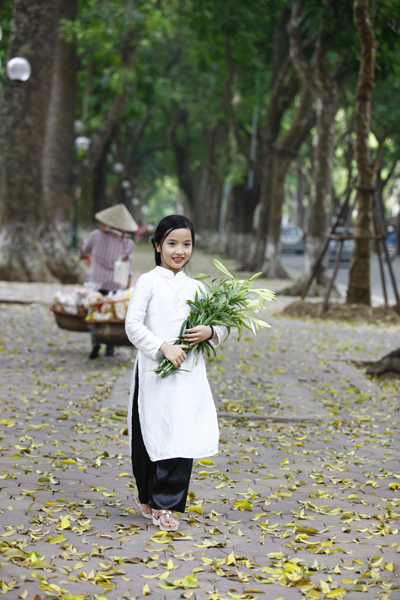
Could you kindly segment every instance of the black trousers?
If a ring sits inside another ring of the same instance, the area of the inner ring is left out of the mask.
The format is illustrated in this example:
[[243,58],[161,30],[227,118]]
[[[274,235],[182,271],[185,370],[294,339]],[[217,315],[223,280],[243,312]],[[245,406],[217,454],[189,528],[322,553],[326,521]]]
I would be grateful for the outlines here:
[[193,460],[188,458],[172,458],[153,462],[150,459],[143,441],[140,425],[138,409],[138,399],[139,381],[137,372],[135,391],[132,410],[132,445],[131,449],[132,467],[138,490],[139,499],[142,504],[150,503],[153,509],[175,510],[181,512],[185,511],[186,502]]

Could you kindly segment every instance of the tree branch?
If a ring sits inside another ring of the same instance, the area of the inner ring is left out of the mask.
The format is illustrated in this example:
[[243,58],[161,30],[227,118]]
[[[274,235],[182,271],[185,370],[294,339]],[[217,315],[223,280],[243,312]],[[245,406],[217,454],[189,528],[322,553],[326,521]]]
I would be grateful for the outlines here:
[[271,86],[273,86],[279,75],[282,66],[285,62],[288,53],[286,29],[291,13],[289,7],[285,6],[282,9],[274,32],[273,41],[272,72],[271,77]]
[[232,104],[232,96],[231,87],[234,75],[234,68],[233,64],[230,40],[227,37],[225,46],[226,48],[226,58],[228,75],[224,83],[224,97],[229,119],[231,124],[236,142],[240,151],[246,159],[249,167],[254,168],[253,162],[250,157],[248,149],[244,143],[240,133],[240,129]]
[[392,165],[389,170],[387,177],[384,179],[382,179],[383,184],[382,189],[385,187],[391,177],[392,177],[397,165],[399,161],[399,158],[397,158],[393,161]]
[[[287,29],[289,35],[290,47],[290,54],[291,60],[296,70],[304,85],[309,87],[314,94],[317,95],[318,91],[315,74],[315,70],[308,64],[304,54],[303,41],[299,24],[302,12],[302,7],[300,2],[296,2],[293,6],[290,20]],[[316,61],[315,51],[312,62]]]
[[2,13],[2,11],[6,2],[6,0],[0,0],[0,17]]
[[135,158],[135,152],[140,142],[149,123],[153,117],[150,106],[146,106],[146,116],[141,122],[138,128],[134,133],[131,138],[130,150],[128,156],[126,163],[126,169],[129,174],[131,172],[136,161]]
[[168,147],[171,137],[179,123],[184,121],[188,116],[188,112],[186,109],[182,109],[176,116],[169,125],[166,130],[164,136],[164,140],[161,144],[150,147],[141,153],[132,164],[132,168],[140,163],[143,159],[156,152],[164,150]]
[[[116,95],[108,111],[99,127],[93,134],[90,147],[84,158],[80,163],[75,165],[73,172],[72,187],[76,187],[95,167],[98,163],[102,154],[104,147],[117,124],[129,100],[133,85],[132,78],[126,74],[134,69],[134,59],[136,47],[134,36],[133,26],[131,26],[125,38],[122,49],[122,67],[124,79],[122,93]],[[131,0],[127,0],[127,8],[131,9],[134,4]]]
[[277,152],[287,155],[289,154],[296,158],[299,149],[305,138],[312,127],[315,123],[315,110],[312,109],[312,93],[309,87],[304,86],[302,91],[298,108],[289,130],[279,142],[276,146]]

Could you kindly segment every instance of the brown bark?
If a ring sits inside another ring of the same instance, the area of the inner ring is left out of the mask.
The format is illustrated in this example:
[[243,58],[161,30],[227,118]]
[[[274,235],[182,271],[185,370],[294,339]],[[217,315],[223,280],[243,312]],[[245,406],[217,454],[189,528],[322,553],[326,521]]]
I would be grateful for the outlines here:
[[50,97],[58,2],[33,0],[15,0],[8,49],[8,59],[16,55],[25,56],[32,66],[32,77],[18,88],[3,88],[0,111],[2,159],[0,171],[1,226],[0,233],[0,279],[10,280],[49,281],[59,277],[67,280],[71,272],[77,274],[76,266],[71,263],[53,226],[42,196],[42,162],[47,114]]
[[305,214],[304,201],[306,186],[306,177],[302,170],[301,165],[297,162],[295,169],[296,176],[297,180],[296,208],[296,218],[294,224],[300,228],[304,229],[305,225]]
[[259,201],[260,193],[260,181],[256,178],[253,186],[250,190],[246,184],[237,184],[233,185],[230,191],[225,219],[224,230],[223,234],[219,236],[222,243],[218,249],[229,257],[233,258],[241,264],[245,264],[254,238],[253,231],[254,211]]
[[361,42],[361,60],[355,97],[355,126],[356,138],[354,144],[354,153],[357,164],[358,178],[357,206],[358,212],[355,227],[355,240],[353,253],[349,271],[349,280],[347,296],[347,303],[361,303],[370,305],[371,299],[370,264],[371,242],[369,238],[371,231],[374,179],[374,172],[368,140],[371,126],[371,100],[375,79],[375,62],[378,43],[375,36],[373,26],[368,13],[369,0],[354,0],[353,7],[354,22]]
[[[303,50],[303,42],[299,25],[302,9],[300,2],[296,2],[292,10],[292,15],[288,29],[290,40],[290,52],[293,63],[304,85],[308,87],[316,98],[316,132],[313,156],[313,176],[311,190],[305,263],[305,271],[292,288],[291,292],[298,295],[309,278],[326,239],[326,233],[330,220],[332,197],[332,176],[335,129],[335,118],[337,110],[338,92],[338,71],[331,77],[328,71],[327,58],[330,47],[330,41],[317,38],[311,64],[307,63]],[[317,283],[326,283],[326,264],[322,263],[317,274]],[[318,289],[314,285],[314,292],[318,294]]]
[[289,107],[297,94],[300,85],[288,71],[289,64],[286,59],[273,86],[261,133],[262,145],[258,167],[261,173],[260,212],[256,239],[253,250],[245,266],[252,270],[262,267],[264,260],[273,195],[273,186],[274,170],[276,163],[276,152],[275,143],[280,132],[282,119],[285,112]]
[[218,172],[219,153],[221,146],[225,145],[227,136],[227,130],[224,124],[220,120],[216,120],[211,127],[207,134],[205,148],[205,152],[202,164],[202,172],[199,187],[199,192],[196,201],[196,226],[203,236],[207,236],[212,233],[218,232],[220,221],[220,213],[223,188],[223,180]]
[[110,140],[105,145],[100,159],[93,172],[92,202],[92,215],[94,216],[95,213],[107,208],[106,197],[106,187],[107,165],[107,157],[110,150],[111,140]]
[[312,107],[312,94],[306,85],[302,92],[297,110],[289,130],[279,142],[275,144],[273,159],[274,164],[271,191],[272,191],[266,245],[262,271],[264,276],[272,278],[286,278],[287,274],[281,264],[280,253],[280,233],[282,217],[282,210],[284,195],[284,184],[288,169],[292,160],[296,157],[301,145],[310,131],[315,121],[315,117]]
[[256,178],[260,180],[260,209],[256,240],[242,253],[245,258],[242,262],[244,267],[249,269],[260,268],[263,264],[265,252],[270,212],[273,197],[272,186],[275,164],[275,144],[281,128],[281,122],[285,111],[289,108],[299,89],[299,84],[289,71],[288,46],[286,32],[286,25],[291,12],[287,7],[283,7],[275,28],[274,37],[274,48],[271,78],[271,91],[267,111],[261,131],[262,148],[258,152],[257,161],[251,161],[247,148],[248,144],[244,142],[231,102],[232,93],[231,88],[234,74],[229,42],[227,42],[227,57],[228,77],[225,83],[224,98],[228,116],[238,149],[245,156],[249,168],[254,170]]
[[[72,207],[71,196],[71,188],[73,164],[74,127],[76,104],[76,82],[77,66],[76,47],[75,42],[66,42],[58,31],[57,36],[50,104],[48,114],[43,160],[43,186],[45,201],[55,220],[63,228],[70,224]],[[59,19],[75,20],[77,11],[77,0],[61,0]]]

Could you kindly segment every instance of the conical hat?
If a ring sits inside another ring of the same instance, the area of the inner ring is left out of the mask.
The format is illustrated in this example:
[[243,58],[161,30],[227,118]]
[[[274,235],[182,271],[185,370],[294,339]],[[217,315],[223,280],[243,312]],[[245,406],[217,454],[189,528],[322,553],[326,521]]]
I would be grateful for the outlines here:
[[127,232],[134,232],[138,230],[138,226],[125,205],[120,203],[120,204],[114,206],[96,213],[95,218],[102,223],[107,226]]

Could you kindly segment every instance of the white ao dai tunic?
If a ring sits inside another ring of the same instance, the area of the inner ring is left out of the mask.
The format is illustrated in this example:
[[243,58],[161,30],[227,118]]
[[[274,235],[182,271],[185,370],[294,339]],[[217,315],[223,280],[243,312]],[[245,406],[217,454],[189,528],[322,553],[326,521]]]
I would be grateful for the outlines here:
[[[129,339],[138,349],[132,380],[128,414],[129,432],[131,437],[132,408],[137,368],[139,377],[138,407],[141,430],[145,446],[151,460],[156,461],[171,458],[199,458],[217,454],[219,434],[216,411],[206,373],[203,355],[195,350],[190,353],[180,369],[169,374],[164,378],[154,372],[164,355],[158,350],[164,341],[171,344],[177,339],[183,322],[188,318],[190,308],[185,301],[195,299],[196,291],[205,289],[201,283],[189,277],[182,270],[176,274],[167,269],[159,266],[140,277],[134,289],[126,316],[126,332]],[[209,341],[217,347],[226,335],[226,328],[218,325],[215,329],[218,340]]]

